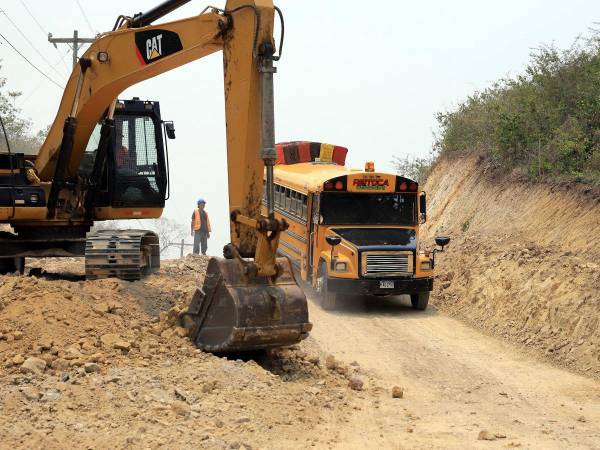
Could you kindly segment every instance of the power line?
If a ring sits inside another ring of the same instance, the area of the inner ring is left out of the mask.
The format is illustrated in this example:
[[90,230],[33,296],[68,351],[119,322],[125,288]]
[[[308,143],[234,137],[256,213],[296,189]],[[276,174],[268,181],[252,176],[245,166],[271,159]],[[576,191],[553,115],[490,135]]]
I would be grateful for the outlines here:
[[9,44],[12,49],[16,52],[37,71],[51,82],[62,90],[63,88],[61,85],[52,79],[45,73],[42,71],[36,66],[26,57],[1,33],[0,32],[0,37],[1,37]]
[[26,5],[23,0],[21,0],[21,3],[30,16],[34,21],[45,36],[47,33],[43,27]]
[[[33,97],[33,95],[41,86],[44,81],[43,79],[38,82],[38,83],[26,96],[19,100],[18,106],[21,108],[26,104],[29,99]],[[64,62],[66,57],[71,51],[69,48],[60,59],[56,61],[55,66],[62,62]]]
[[[24,0],[20,0],[21,3],[24,8],[32,19],[36,24],[42,33],[46,36],[49,34],[46,30],[40,23],[28,7]],[[69,68],[64,60],[64,55],[61,59],[61,60],[68,73],[71,69]],[[59,56],[60,56],[60,51],[54,45],[53,47]]]
[[52,65],[45,57],[35,46],[29,39],[21,30],[11,19],[4,10],[0,9],[0,12],[5,15],[5,16],[11,24],[19,33],[29,44],[35,51],[46,63],[52,70],[61,77],[65,75],[57,71]]
[[91,23],[86,14],[79,1],[80,0],[75,0],[89,28],[93,35],[94,34],[98,34],[98,30],[94,31],[94,27],[92,27]]

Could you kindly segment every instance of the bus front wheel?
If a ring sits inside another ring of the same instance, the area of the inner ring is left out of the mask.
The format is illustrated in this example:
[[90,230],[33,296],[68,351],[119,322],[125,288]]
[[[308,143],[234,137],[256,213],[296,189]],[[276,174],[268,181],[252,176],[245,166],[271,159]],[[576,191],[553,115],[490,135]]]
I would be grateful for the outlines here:
[[416,294],[411,294],[410,299],[411,297],[411,300],[412,308],[416,310],[424,310],[427,308],[430,294],[430,292],[426,292],[422,293]]
[[337,294],[329,290],[328,286],[327,267],[325,262],[321,262],[319,269],[317,281],[317,291],[319,295],[321,301],[321,305],[324,310],[334,310],[336,307]]

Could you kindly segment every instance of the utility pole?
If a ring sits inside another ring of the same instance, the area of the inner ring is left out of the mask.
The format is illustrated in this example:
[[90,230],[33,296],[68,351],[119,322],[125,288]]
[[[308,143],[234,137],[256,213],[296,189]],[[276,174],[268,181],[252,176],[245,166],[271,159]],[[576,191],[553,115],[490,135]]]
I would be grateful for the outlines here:
[[87,43],[91,43],[95,41],[95,38],[79,38],[78,30],[74,30],[72,38],[53,38],[51,33],[48,34],[48,41],[54,45],[57,49],[56,43],[65,43],[70,45],[72,49],[72,57],[73,67],[75,67],[77,63],[78,55],[78,51],[80,47],[80,44]]

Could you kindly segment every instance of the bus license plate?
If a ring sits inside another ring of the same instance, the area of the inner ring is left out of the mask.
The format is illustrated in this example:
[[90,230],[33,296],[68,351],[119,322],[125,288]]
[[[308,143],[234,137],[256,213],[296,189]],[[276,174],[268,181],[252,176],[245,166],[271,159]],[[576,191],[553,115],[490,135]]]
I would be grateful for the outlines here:
[[383,289],[393,289],[394,287],[394,281],[390,280],[381,280],[380,283],[380,288]]

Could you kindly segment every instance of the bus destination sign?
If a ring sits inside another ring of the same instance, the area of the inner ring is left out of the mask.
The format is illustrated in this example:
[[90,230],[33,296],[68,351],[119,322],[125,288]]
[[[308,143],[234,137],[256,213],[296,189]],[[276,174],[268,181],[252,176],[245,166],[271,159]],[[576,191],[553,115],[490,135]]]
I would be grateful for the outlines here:
[[385,190],[388,185],[389,187],[389,181],[386,179],[379,178],[371,178],[353,179],[353,185],[356,189],[361,190]]
[[386,192],[394,190],[394,177],[378,175],[373,174],[373,175],[358,174],[354,177],[350,176],[350,191],[381,191]]

